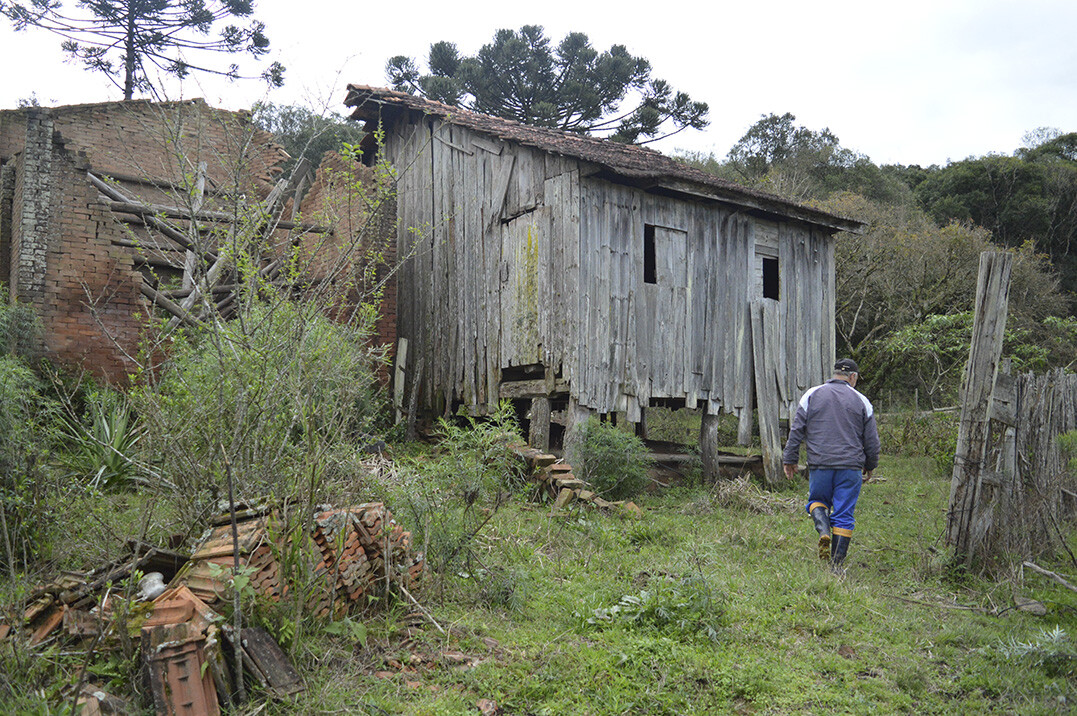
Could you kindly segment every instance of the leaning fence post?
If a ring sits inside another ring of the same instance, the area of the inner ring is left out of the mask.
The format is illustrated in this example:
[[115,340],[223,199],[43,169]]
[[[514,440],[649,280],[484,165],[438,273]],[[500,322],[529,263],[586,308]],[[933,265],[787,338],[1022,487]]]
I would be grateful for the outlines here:
[[978,546],[973,534],[984,535],[984,529],[977,529],[979,519],[990,519],[990,515],[981,511],[980,499],[983,464],[989,424],[989,409],[998,371],[1006,322],[1013,255],[1003,252],[982,252],[980,259],[972,338],[969,357],[964,374],[959,402],[961,413],[951,484],[947,524],[947,544],[954,548],[957,561],[971,565]]

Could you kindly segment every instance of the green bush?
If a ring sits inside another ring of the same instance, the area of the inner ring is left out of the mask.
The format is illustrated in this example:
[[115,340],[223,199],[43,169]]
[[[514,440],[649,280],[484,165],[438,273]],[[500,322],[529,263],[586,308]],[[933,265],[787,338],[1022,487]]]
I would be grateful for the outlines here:
[[457,572],[478,580],[490,572],[475,550],[475,538],[500,507],[525,484],[522,461],[507,446],[512,443],[522,443],[512,404],[505,400],[495,413],[483,419],[466,417],[460,425],[454,420],[439,419],[436,431],[437,451],[432,460],[428,454],[417,460],[401,460],[402,474],[396,484],[386,486],[394,511],[403,509],[416,541],[425,550],[428,565],[437,573]]
[[570,457],[575,474],[592,485],[599,494],[614,500],[630,498],[640,493],[648,482],[652,462],[649,452],[643,442],[638,437],[591,417],[580,426],[575,443],[570,450]]
[[295,497],[298,490],[310,490],[327,468],[327,455],[337,446],[362,439],[384,415],[383,395],[376,377],[384,352],[369,345],[370,325],[336,323],[311,306],[284,302],[253,307],[244,319],[222,324],[197,334],[176,336],[168,361],[160,369],[143,373],[131,394],[132,405],[153,441],[145,444],[149,459],[195,508],[200,498],[213,499],[220,493],[225,473],[231,470],[240,497]]

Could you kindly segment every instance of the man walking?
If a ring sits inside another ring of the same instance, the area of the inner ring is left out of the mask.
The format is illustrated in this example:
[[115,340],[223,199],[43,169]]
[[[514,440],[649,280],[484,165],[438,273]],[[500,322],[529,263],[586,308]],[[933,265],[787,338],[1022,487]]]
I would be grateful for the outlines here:
[[863,482],[870,478],[878,460],[880,445],[872,403],[855,388],[860,369],[853,360],[844,357],[835,363],[832,379],[823,384],[809,389],[799,401],[783,456],[785,475],[795,478],[801,442],[806,443],[809,473],[809,496],[806,509],[819,533],[819,558],[829,559],[832,568],[839,572],[846,556],[854,527],[854,510]]

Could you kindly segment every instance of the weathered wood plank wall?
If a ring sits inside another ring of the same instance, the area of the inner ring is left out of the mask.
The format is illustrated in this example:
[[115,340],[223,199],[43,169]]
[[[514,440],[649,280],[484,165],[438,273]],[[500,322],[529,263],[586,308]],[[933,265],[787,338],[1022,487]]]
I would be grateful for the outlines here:
[[[398,251],[409,258],[399,278],[399,335],[409,340],[409,358],[424,363],[426,380],[419,402],[427,409],[441,409],[458,399],[480,413],[496,404],[503,369],[539,363],[568,382],[581,406],[603,413],[619,411],[635,422],[652,398],[683,399],[687,406],[736,413],[752,405],[753,366],[749,309],[756,266],[756,229],[761,220],[726,206],[657,195],[590,176],[580,162],[504,141],[427,117],[417,123],[397,122],[386,139],[389,158],[398,171]],[[823,379],[833,359],[833,249],[828,235],[800,224],[768,222],[766,242],[776,243],[780,261],[780,299],[777,303],[781,413],[807,388]],[[654,226],[655,283],[646,283],[643,277],[644,225]]]

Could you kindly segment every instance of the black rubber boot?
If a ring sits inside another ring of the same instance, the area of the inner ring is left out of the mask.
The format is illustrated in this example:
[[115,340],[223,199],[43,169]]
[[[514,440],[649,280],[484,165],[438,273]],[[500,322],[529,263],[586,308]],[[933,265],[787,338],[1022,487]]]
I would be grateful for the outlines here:
[[810,513],[820,537],[819,538],[818,550],[819,558],[825,561],[831,558],[831,545],[832,541],[830,521],[828,512],[825,507],[820,505],[814,509]]
[[834,535],[831,545],[832,548],[830,565],[833,572],[839,574],[844,572],[843,563],[846,557],[851,539],[850,537],[841,535]]

